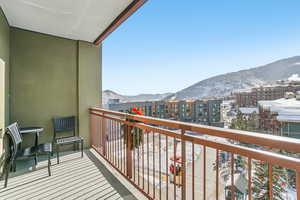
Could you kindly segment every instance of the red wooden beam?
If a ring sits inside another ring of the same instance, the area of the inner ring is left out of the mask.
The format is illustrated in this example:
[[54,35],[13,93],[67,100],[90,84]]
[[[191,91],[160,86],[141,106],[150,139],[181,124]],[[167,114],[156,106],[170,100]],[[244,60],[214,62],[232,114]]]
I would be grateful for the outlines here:
[[110,34],[125,21],[136,11],[145,3],[149,0],[134,0],[116,19],[106,28],[104,32],[100,34],[96,40],[94,42],[95,46],[99,44]]

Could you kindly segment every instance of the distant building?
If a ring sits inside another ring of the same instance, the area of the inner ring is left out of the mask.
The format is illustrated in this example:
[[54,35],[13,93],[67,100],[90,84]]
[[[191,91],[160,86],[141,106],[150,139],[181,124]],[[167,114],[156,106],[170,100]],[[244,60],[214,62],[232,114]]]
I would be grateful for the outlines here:
[[224,126],[225,128],[229,128],[234,118],[235,120],[236,116],[236,111],[234,107],[234,100],[225,100],[221,103],[220,108],[221,115],[220,113],[221,120],[220,121],[224,122]]
[[145,101],[147,102],[131,102],[115,104],[109,104],[109,109],[112,110],[122,112],[128,112],[134,107],[140,108],[143,112],[145,115],[150,116],[154,116],[152,115],[156,113],[152,107],[153,102],[149,102]]
[[109,99],[108,102],[108,104],[119,104],[120,103],[120,99]]
[[259,125],[260,129],[268,133],[284,136],[292,137],[296,138],[300,138],[300,100],[295,98],[287,99],[283,98],[278,100],[270,101],[259,101]]
[[221,106],[222,100],[208,100],[208,115],[209,125],[213,126],[224,127],[224,123],[222,122],[221,121]]
[[180,119],[179,118],[179,111],[178,107],[179,105],[178,101],[167,101],[166,103],[165,101],[166,107],[166,118],[176,120]]
[[178,102],[179,120],[182,121],[188,122],[192,122],[194,121],[193,108],[194,101],[180,101]]
[[109,104],[109,109],[115,111],[126,112],[130,111],[133,107],[137,107],[141,109],[146,116],[156,117],[160,118],[176,120],[180,121],[197,123],[207,125],[222,127],[225,125],[221,120],[221,115],[220,106],[223,100],[196,100],[194,101],[166,101],[168,102],[163,101],[143,102],[134,102],[115,104]]
[[300,90],[300,82],[287,82],[289,83],[282,82],[284,83],[274,85],[258,87],[259,88],[254,88],[250,89],[242,90],[239,91],[234,93],[236,104],[240,107],[256,107],[258,102],[258,101],[265,100],[274,100],[282,98],[284,98],[287,93],[290,92],[294,93],[299,90]]

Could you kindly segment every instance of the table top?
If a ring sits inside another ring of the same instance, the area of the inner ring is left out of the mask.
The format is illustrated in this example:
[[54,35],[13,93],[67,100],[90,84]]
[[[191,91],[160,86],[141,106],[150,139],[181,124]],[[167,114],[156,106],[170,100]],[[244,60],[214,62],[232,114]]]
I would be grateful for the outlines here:
[[39,133],[44,131],[44,128],[42,127],[22,127],[21,129],[20,127],[20,132],[21,134],[34,133]]

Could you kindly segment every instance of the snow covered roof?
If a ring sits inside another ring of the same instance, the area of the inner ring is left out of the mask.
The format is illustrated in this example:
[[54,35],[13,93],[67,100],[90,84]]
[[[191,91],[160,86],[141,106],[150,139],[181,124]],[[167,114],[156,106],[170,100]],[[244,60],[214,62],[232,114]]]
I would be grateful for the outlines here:
[[240,107],[239,110],[241,113],[246,114],[251,114],[256,112],[257,114],[259,111],[257,107]]
[[278,121],[282,121],[295,122],[300,122],[300,114],[298,115],[278,115],[277,118]]
[[267,109],[271,111],[272,112],[278,113],[277,120],[281,121],[285,121],[300,122],[300,100],[296,100],[296,98],[287,99],[281,98],[283,99],[280,99],[272,101],[259,101],[258,103],[263,109]]

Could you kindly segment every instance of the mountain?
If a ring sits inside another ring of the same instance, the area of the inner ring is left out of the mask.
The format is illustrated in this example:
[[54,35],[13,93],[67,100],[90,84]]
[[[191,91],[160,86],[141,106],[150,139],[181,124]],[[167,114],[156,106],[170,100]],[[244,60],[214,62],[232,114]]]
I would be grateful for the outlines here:
[[132,102],[149,101],[156,101],[161,100],[167,97],[168,96],[172,95],[172,93],[154,94],[142,94],[131,96],[122,95],[110,90],[104,90],[102,93],[102,102],[104,105],[107,104],[109,99],[120,99],[120,102],[124,103],[125,102]]
[[229,73],[212,77],[201,81],[189,87],[175,93],[165,98],[164,100],[181,100],[202,98],[206,97],[219,96],[225,96],[229,95],[236,90],[254,87],[261,86],[259,85],[274,83],[274,81],[287,79],[293,75],[298,74],[300,75],[300,56],[296,56],[276,61],[269,64],[253,68],[247,70],[243,70],[236,72]]

